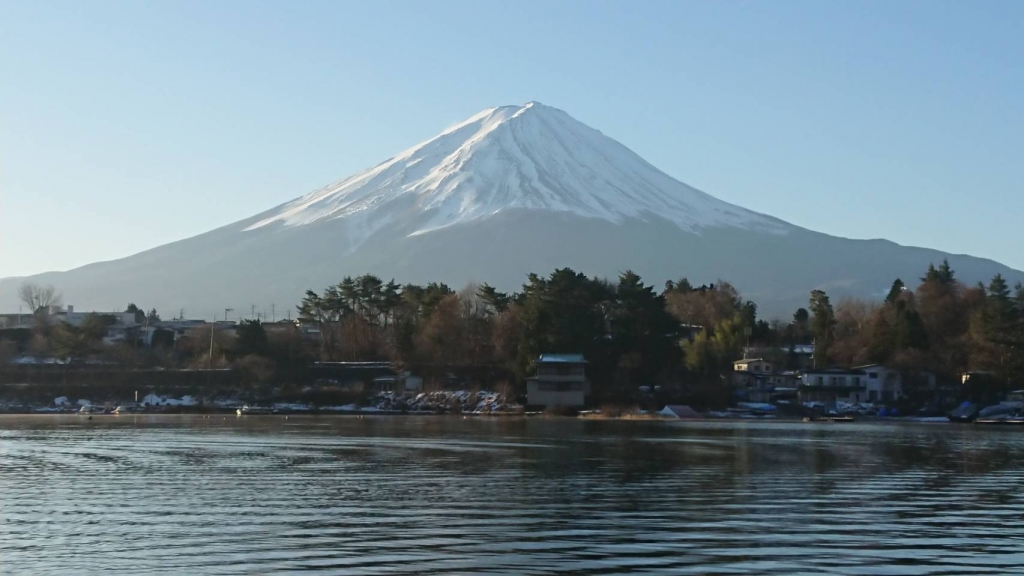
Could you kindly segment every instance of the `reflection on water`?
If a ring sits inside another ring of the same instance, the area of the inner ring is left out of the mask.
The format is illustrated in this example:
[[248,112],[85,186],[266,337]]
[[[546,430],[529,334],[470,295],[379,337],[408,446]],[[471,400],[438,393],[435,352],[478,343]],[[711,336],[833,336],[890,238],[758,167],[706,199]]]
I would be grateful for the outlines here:
[[230,417],[100,417],[91,421],[73,417],[0,417],[0,573],[29,574],[123,573],[240,574],[318,571],[335,574],[767,574],[1024,574],[1024,432],[946,425],[611,422],[531,419]]

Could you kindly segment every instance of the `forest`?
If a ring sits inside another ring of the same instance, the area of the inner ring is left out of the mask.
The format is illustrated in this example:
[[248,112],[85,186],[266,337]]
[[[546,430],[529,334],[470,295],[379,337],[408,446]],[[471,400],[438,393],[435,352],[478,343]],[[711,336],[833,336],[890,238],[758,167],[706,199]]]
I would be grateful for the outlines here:
[[696,286],[686,279],[669,282],[659,291],[628,270],[613,281],[589,277],[570,269],[557,270],[545,277],[531,273],[519,292],[505,294],[486,284],[455,291],[444,284],[400,285],[369,275],[349,277],[319,293],[309,290],[298,309],[302,321],[319,327],[319,357],[326,360],[388,360],[413,365],[493,367],[509,374],[519,384],[531,372],[533,360],[542,352],[582,352],[589,361],[588,371],[597,401],[628,401],[640,386],[658,386],[668,390],[722,386],[734,362],[748,346],[771,350],[779,367],[798,368],[792,349],[799,344],[814,344],[814,366],[820,368],[878,363],[909,373],[929,371],[945,382],[959,382],[962,372],[986,372],[1006,390],[1020,385],[1024,358],[1024,286],[1011,287],[998,275],[987,285],[962,285],[947,262],[928,268],[912,287],[896,278],[883,301],[842,299],[833,304],[825,290],[810,291],[807,305],[785,320],[759,318],[756,303],[745,299],[726,281]]
[[[838,299],[834,304],[824,290],[811,290],[807,306],[795,310],[789,319],[760,319],[757,306],[724,281],[696,286],[684,278],[657,288],[628,270],[613,280],[594,278],[565,267],[544,276],[530,274],[518,292],[504,293],[485,283],[456,290],[443,283],[401,284],[371,275],[347,277],[319,292],[308,290],[300,302],[297,323],[241,321],[232,337],[200,326],[176,341],[172,334],[158,329],[149,348],[132,339],[115,345],[101,345],[106,319],[101,315],[90,316],[79,326],[41,321],[31,330],[0,330],[0,361],[10,361],[23,354],[55,355],[71,362],[99,362],[129,366],[236,368],[251,380],[265,383],[303,378],[302,368],[314,362],[388,361],[434,378],[453,375],[471,384],[494,387],[498,382],[520,393],[538,355],[547,352],[584,353],[596,403],[632,401],[641,387],[662,389],[666,400],[694,395],[695,390],[722,403],[730,398],[727,374],[747,346],[763,350],[783,369],[798,369],[794,346],[813,343],[815,368],[879,363],[906,373],[932,372],[944,383],[959,383],[962,372],[984,372],[1004,391],[1024,386],[1024,288],[996,276],[986,285],[964,285],[945,261],[909,283],[895,278],[885,300]],[[128,306],[140,322],[160,326],[159,313]]]

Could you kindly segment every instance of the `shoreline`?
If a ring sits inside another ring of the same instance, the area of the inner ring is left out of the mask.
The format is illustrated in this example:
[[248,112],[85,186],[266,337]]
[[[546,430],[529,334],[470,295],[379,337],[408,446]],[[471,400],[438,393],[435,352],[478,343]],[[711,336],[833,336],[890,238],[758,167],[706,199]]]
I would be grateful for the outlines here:
[[[241,418],[320,417],[354,417],[363,418],[369,416],[392,417],[432,417],[457,419],[480,418],[564,420],[577,420],[612,422],[626,422],[684,424],[737,422],[820,425],[839,426],[843,424],[954,424],[944,417],[901,417],[889,418],[865,417],[848,422],[810,421],[799,418],[766,418],[710,417],[679,419],[642,415],[608,416],[569,416],[536,412],[455,412],[356,410],[301,410],[238,414],[236,410],[224,408],[213,408],[205,410],[158,410],[120,413],[108,412],[90,414],[76,411],[10,411],[0,412],[0,418],[7,416],[26,417],[60,417],[75,416],[91,420],[98,417],[106,418],[149,417],[204,417],[217,416]],[[980,423],[987,427],[989,423]]]

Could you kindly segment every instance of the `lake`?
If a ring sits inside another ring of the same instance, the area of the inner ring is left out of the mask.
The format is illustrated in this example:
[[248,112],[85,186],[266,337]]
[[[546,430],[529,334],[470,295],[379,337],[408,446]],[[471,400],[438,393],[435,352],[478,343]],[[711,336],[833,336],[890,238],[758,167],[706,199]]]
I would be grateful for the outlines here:
[[102,416],[1,416],[0,421],[0,574],[282,574],[315,571],[334,574],[1024,574],[1024,430],[942,424],[593,421],[570,419],[424,417]]

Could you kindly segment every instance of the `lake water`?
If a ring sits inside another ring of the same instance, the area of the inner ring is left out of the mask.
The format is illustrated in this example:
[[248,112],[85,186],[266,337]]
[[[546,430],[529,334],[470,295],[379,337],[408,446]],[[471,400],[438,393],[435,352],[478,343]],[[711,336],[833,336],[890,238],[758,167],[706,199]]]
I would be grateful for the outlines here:
[[732,422],[685,423],[436,417],[232,417],[102,416],[89,420],[74,416],[0,416],[0,574],[279,574],[313,571],[335,574],[1024,574],[1024,430],[931,424],[851,424]]

